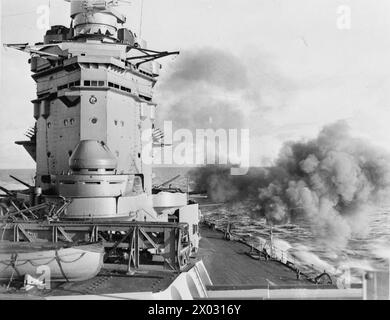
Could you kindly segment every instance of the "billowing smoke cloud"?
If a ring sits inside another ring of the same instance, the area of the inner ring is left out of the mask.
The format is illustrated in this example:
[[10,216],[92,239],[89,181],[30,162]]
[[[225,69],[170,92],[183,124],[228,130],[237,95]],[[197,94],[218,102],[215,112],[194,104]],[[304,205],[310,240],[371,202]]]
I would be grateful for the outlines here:
[[[371,206],[389,195],[390,177],[389,156],[363,140],[352,137],[346,123],[338,122],[323,129],[315,140],[301,142],[289,142],[284,145],[274,167],[266,169],[251,169],[247,176],[231,176],[229,167],[210,166],[191,172],[198,190],[206,190],[214,201],[237,201],[245,199],[253,203],[254,212],[256,216],[266,217],[269,223],[278,224],[289,222],[299,223],[302,219],[310,224],[314,233],[320,238],[330,240],[336,245],[343,245],[352,234],[362,233],[367,225]],[[171,70],[161,82],[159,89],[160,119],[173,121],[174,129],[181,128],[195,129],[208,128],[214,129],[251,128],[251,140],[257,134],[261,135],[261,128],[269,128],[269,124],[264,115],[270,110],[283,109],[297,88],[274,67],[272,59],[263,54],[256,53],[251,56],[239,57],[221,50],[210,48],[183,52],[173,65]],[[251,142],[251,153],[262,148]]]
[[229,52],[209,47],[184,51],[172,65],[170,71],[162,78],[157,91],[157,99],[159,103],[159,120],[172,120],[175,128],[200,129],[230,129],[251,128],[254,115],[260,117],[260,111],[275,107],[279,107],[283,104],[293,85],[273,65],[272,61],[268,56],[256,52],[240,57]]
[[247,177],[229,177],[227,170],[220,168],[208,168],[202,169],[194,175],[197,182],[206,185],[206,189],[214,200],[223,200],[252,199],[256,204],[256,215],[267,218],[268,222],[272,224],[281,224],[289,222],[299,223],[302,218],[305,223],[309,222],[313,232],[330,246],[344,246],[350,237],[355,234],[360,234],[366,230],[372,206],[386,199],[390,194],[390,156],[377,148],[362,140],[351,136],[346,122],[341,121],[324,128],[315,140],[303,142],[289,142],[284,145],[276,162],[276,166],[262,171],[251,172]]
[[194,86],[199,87],[206,87],[210,86],[223,89],[227,91],[246,90],[249,86],[249,81],[245,65],[235,56],[225,51],[214,48],[202,48],[202,49],[183,52],[177,61],[175,62],[174,69],[167,82],[164,83],[163,88],[174,91],[179,90],[195,90]]
[[265,187],[269,180],[267,169],[259,168],[250,168],[247,175],[236,176],[232,176],[229,166],[212,165],[194,169],[190,173],[191,179],[194,183],[194,189],[198,192],[207,193],[211,200],[218,202],[231,202],[243,200],[249,197],[253,199],[258,192],[260,186]]
[[[236,129],[241,138],[241,129],[250,130],[249,144],[251,147],[249,157],[251,162],[262,162],[270,151],[275,152],[271,147],[258,148],[265,134],[269,134],[272,123],[266,119],[268,114],[285,106],[295,88],[291,81],[282,75],[275,65],[272,57],[255,50],[248,50],[239,56],[228,51],[207,47],[183,51],[167,69],[167,72],[163,74],[156,89],[156,100],[159,104],[157,126],[163,129],[163,121],[172,121],[174,133],[179,129],[190,129],[194,137],[196,129],[207,129],[220,130]],[[218,147],[217,150],[206,149],[205,157],[212,159],[216,158],[216,163],[226,163],[226,158],[236,164],[245,162],[234,155],[230,149],[226,155]],[[195,147],[187,142],[189,149]],[[173,146],[177,145],[179,141],[173,141]]]
[[243,112],[235,99],[243,93],[249,85],[249,81],[245,66],[234,56],[218,49],[206,48],[201,50],[187,51],[182,53],[173,65],[171,71],[166,79],[162,79],[158,92],[160,96],[160,112],[159,117],[164,120],[172,120],[175,129],[184,128],[192,130],[207,128],[217,129],[222,128],[241,128],[244,124]]

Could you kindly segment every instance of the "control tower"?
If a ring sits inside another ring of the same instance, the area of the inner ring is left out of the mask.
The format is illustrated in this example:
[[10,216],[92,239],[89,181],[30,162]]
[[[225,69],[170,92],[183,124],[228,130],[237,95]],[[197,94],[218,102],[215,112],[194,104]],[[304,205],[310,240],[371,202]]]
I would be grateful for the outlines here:
[[[129,219],[139,221],[165,221],[168,217],[153,211],[152,188],[152,168],[142,160],[143,151],[153,139],[156,105],[153,101],[153,90],[162,66],[155,60],[179,52],[161,52],[147,49],[146,43],[125,27],[126,18],[116,10],[120,1],[67,0],[70,4],[71,27],[53,26],[46,34],[43,42],[33,45],[7,45],[29,53],[32,75],[37,85],[37,96],[32,102],[36,124],[29,136],[30,140],[16,143],[24,147],[37,163],[36,188],[38,195],[46,202],[57,202],[64,198],[70,200],[66,211],[66,218],[77,219]],[[180,201],[182,205],[186,205],[186,200]]]

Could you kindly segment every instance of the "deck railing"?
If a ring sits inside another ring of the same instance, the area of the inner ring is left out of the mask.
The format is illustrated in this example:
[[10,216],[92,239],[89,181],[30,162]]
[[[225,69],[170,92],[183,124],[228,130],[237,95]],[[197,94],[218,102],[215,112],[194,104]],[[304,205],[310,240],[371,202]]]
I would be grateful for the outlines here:
[[297,260],[293,255],[286,251],[281,249],[273,244],[269,238],[269,240],[258,238],[256,239],[261,243],[256,243],[253,241],[249,242],[239,235],[234,232],[234,227],[229,223],[221,223],[217,225],[216,221],[204,217],[202,222],[218,231],[224,233],[226,239],[238,241],[250,247],[252,252],[256,252],[260,258],[262,256],[266,259],[277,261],[285,265],[297,273],[297,278],[305,278],[313,282],[317,283],[319,279],[323,275],[328,275],[328,279],[335,280],[329,275],[333,273],[325,269],[322,273],[315,269],[314,265],[309,265]]

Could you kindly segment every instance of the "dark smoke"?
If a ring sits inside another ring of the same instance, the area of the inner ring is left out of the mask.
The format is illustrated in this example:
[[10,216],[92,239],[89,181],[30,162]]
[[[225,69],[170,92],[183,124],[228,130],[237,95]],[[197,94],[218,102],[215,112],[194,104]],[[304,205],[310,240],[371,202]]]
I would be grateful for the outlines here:
[[201,168],[193,169],[190,173],[191,179],[194,183],[194,189],[199,192],[207,193],[210,199],[215,202],[233,202],[243,200],[249,197],[252,198],[257,194],[260,186],[266,187],[268,179],[268,169],[260,168],[250,168],[250,169],[247,175],[237,176],[232,176],[230,173],[231,167],[227,166],[209,165]]
[[253,117],[261,118],[260,112],[279,107],[283,105],[293,86],[273,65],[272,59],[264,54],[255,51],[239,56],[224,50],[208,47],[183,51],[160,81],[156,97],[159,102],[159,119],[173,121],[174,129],[184,128],[192,130],[199,129],[231,129],[252,128],[254,123],[259,123],[259,119]]
[[244,118],[243,111],[235,101],[229,100],[226,94],[240,95],[249,85],[249,81],[246,68],[236,57],[221,50],[210,48],[198,50],[184,51],[175,62],[166,79],[162,79],[158,90],[161,109],[158,117],[164,120],[173,121],[174,129],[186,128],[193,131],[200,129],[241,128],[244,124]]
[[206,48],[208,47],[197,50],[192,50],[184,51],[174,65],[174,69],[167,80],[162,86],[162,90],[169,90],[173,92],[192,91],[200,87],[206,88],[210,86],[223,89],[227,91],[246,90],[249,85],[249,80],[246,67],[237,57],[225,51],[214,48]]
[[274,168],[252,171],[245,177],[234,177],[229,175],[230,171],[225,168],[203,168],[193,174],[198,184],[205,186],[212,199],[219,201],[223,200],[232,201],[251,199],[256,202],[256,216],[265,217],[270,224],[283,224],[289,222],[299,223],[302,219],[310,224],[313,232],[330,246],[344,246],[351,236],[364,233],[366,229],[373,206],[385,200],[390,195],[390,156],[362,139],[354,138],[350,135],[348,126],[343,120],[324,128],[315,140],[303,142],[289,142],[284,145]]
[[[364,233],[370,216],[371,208],[389,195],[390,177],[390,156],[361,139],[352,137],[345,122],[338,122],[323,129],[315,140],[299,142],[289,142],[284,145],[274,167],[265,169],[251,169],[247,176],[231,176],[228,167],[209,166],[192,172],[198,190],[206,190],[214,201],[252,201],[254,214],[261,217],[266,217],[270,224],[297,223],[303,219],[305,223],[309,222],[314,232],[319,238],[332,240],[335,245],[343,245],[352,235]],[[273,66],[272,57],[256,52],[244,57],[213,48],[184,51],[158,87],[161,119],[173,121],[174,129],[187,128],[192,130],[206,128],[216,129],[249,128],[252,136],[261,133],[261,128],[268,128],[269,124],[264,116],[269,110],[281,110],[287,106],[292,94],[296,91],[296,87]],[[257,145],[251,143],[251,153],[256,152]]]

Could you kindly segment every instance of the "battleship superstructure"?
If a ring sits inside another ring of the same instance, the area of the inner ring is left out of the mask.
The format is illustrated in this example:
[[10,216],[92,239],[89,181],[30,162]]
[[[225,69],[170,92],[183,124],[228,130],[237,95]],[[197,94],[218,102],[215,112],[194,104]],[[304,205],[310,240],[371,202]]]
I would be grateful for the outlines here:
[[151,51],[147,50],[145,41],[139,40],[130,30],[118,27],[127,19],[115,10],[118,1],[71,1],[72,28],[54,26],[47,32],[43,43],[30,47],[16,47],[32,54],[30,61],[33,78],[37,84],[37,98],[33,102],[36,125],[33,142],[17,142],[25,147],[37,163],[36,186],[48,201],[56,201],[54,195],[72,200],[66,210],[66,218],[114,218],[126,219],[133,213],[132,220],[143,221],[157,220],[166,222],[168,216],[154,213],[152,209],[152,168],[142,158],[143,151],[153,138],[156,105],[153,101],[153,89],[161,67],[156,59],[173,53]]
[[[153,101],[153,92],[161,67],[157,60],[162,57],[179,54],[176,52],[161,52],[147,49],[146,42],[139,38],[130,30],[123,27],[127,19],[116,10],[120,1],[70,0],[72,27],[54,26],[45,34],[44,42],[31,45],[10,44],[6,46],[29,53],[32,76],[37,85],[37,97],[33,101],[33,114],[37,124],[28,133],[29,140],[15,142],[24,147],[36,162],[36,172],[35,185],[24,193],[18,193],[11,205],[17,212],[6,215],[8,219],[24,219],[28,226],[18,226],[23,230],[21,236],[15,236],[4,230],[3,239],[17,241],[48,240],[54,242],[64,240],[73,242],[85,239],[89,241],[113,241],[110,246],[116,248],[129,238],[134,240],[126,244],[134,249],[134,253],[122,251],[123,259],[130,261],[138,268],[140,251],[155,250],[149,259],[152,263],[156,256],[161,256],[160,261],[169,269],[177,270],[186,266],[190,256],[198,251],[199,241],[198,223],[200,218],[198,204],[188,203],[188,194],[180,192],[152,192],[152,163],[142,158],[152,156],[151,147],[162,144],[162,135],[155,136],[155,125],[156,105]],[[60,227],[60,236],[49,239],[42,231],[45,227],[56,233]],[[23,209],[34,215],[34,219],[26,219]],[[41,225],[48,219],[58,226]],[[124,230],[129,227],[127,237]],[[15,205],[15,201],[19,201],[20,206]]]
[[[36,126],[28,131],[29,141],[18,141],[37,163],[35,185],[31,186],[19,180],[29,188],[24,192],[5,191],[10,209],[0,217],[1,238],[0,245],[0,281],[3,275],[9,281],[22,270],[36,270],[25,265],[36,259],[34,251],[36,247],[50,248],[44,255],[63,282],[48,290],[35,292],[35,296],[50,299],[62,299],[80,297],[113,299],[117,298],[144,299],[243,298],[270,298],[270,286],[274,288],[275,297],[290,297],[293,293],[301,297],[324,296],[322,289],[335,289],[334,285],[327,283],[319,287],[320,276],[313,279],[302,274],[286,255],[279,257],[273,247],[257,249],[241,241],[234,241],[230,226],[224,234],[216,230],[214,225],[200,225],[199,205],[189,199],[188,194],[168,188],[156,190],[152,185],[152,165],[142,157],[149,155],[151,146],[163,144],[161,132],[155,126],[156,105],[153,101],[153,90],[162,67],[156,60],[179,52],[163,52],[147,49],[146,42],[140,39],[130,30],[123,27],[126,18],[116,10],[119,0],[67,0],[71,7],[71,27],[53,26],[45,35],[44,42],[33,45],[15,44],[7,46],[29,53],[32,75],[37,85],[37,97],[32,102]],[[88,269],[89,255],[96,261],[100,252],[85,246],[85,242],[92,244],[101,243],[105,250],[103,271],[96,277],[97,264],[90,273],[92,278],[80,283],[70,283],[69,278],[80,277],[76,269],[72,275],[72,265],[68,265],[64,273],[63,263],[57,247],[64,243],[73,255],[79,255],[78,243],[84,245],[78,263]],[[361,289],[339,293],[352,298],[359,297]],[[27,284],[31,287],[42,282],[29,276]],[[292,294],[284,292],[283,285],[295,290]],[[22,298],[31,297],[17,291]]]

